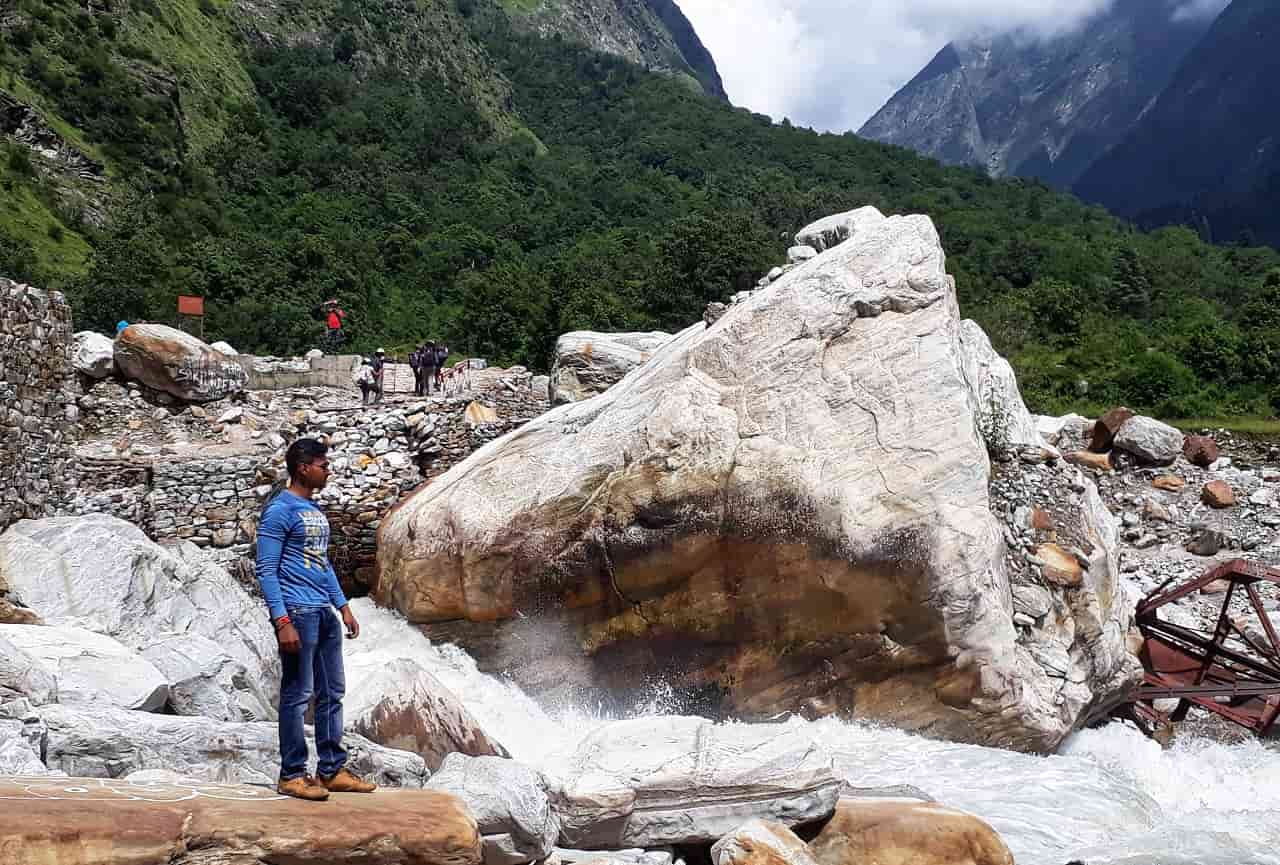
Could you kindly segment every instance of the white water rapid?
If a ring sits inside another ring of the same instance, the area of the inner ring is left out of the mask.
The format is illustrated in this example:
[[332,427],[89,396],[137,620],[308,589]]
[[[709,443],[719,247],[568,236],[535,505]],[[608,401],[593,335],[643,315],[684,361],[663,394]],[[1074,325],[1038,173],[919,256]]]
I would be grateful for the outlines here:
[[[1253,740],[1228,746],[1208,740],[1184,741],[1167,752],[1132,729],[1117,724],[1076,734],[1057,756],[1039,757],[977,746],[932,741],[898,731],[828,719],[812,723],[793,718],[785,723],[808,726],[831,752],[848,783],[862,787],[910,784],[927,792],[941,802],[979,815],[999,831],[1021,865],[1062,865],[1075,860],[1091,865],[1280,865],[1280,752]],[[478,672],[474,661],[457,646],[435,646],[397,615],[362,599],[356,608],[365,631],[357,651],[414,659],[458,695],[484,728],[507,747],[517,759],[555,775],[584,734],[610,719],[585,707],[544,707],[512,685]],[[664,715],[662,695],[656,695],[648,713]]]

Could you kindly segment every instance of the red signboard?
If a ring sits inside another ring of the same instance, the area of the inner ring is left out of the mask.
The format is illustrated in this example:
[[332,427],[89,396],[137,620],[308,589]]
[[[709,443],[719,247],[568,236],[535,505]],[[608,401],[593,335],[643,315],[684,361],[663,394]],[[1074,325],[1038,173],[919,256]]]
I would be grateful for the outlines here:
[[182,315],[202,317],[204,314],[204,301],[203,297],[191,296],[184,296],[180,295],[178,298],[178,314]]

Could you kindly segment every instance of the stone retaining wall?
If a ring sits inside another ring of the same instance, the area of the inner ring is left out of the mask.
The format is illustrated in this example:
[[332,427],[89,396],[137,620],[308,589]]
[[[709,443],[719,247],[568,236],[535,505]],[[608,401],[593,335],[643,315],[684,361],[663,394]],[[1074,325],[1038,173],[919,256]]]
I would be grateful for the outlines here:
[[[377,531],[384,516],[405,494],[449,469],[480,447],[545,411],[548,403],[530,390],[527,372],[513,377],[514,387],[501,386],[479,399],[496,413],[498,420],[473,426],[466,419],[467,400],[450,398],[358,409],[310,410],[298,413],[294,426],[280,431],[290,441],[300,436],[325,437],[330,441],[331,483],[317,500],[330,519],[333,542],[330,554],[345,589],[359,595],[371,580],[376,560]],[[229,564],[248,556],[259,509],[274,484],[285,479],[284,447],[274,452],[191,461],[162,456],[109,460],[79,459],[79,493],[70,513],[106,512],[141,526],[155,540],[185,539],[212,550]],[[252,564],[242,560],[235,568],[244,582],[252,583]]]
[[46,292],[0,277],[0,531],[19,519],[47,516],[67,497],[72,484],[70,448],[78,420],[69,347],[72,333],[71,310],[60,292]]

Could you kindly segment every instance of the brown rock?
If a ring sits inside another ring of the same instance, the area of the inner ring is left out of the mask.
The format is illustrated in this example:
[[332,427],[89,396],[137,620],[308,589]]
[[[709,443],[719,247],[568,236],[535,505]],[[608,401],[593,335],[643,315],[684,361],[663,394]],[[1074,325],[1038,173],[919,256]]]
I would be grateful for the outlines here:
[[1230,485],[1223,481],[1217,480],[1205,484],[1201,494],[1201,500],[1207,505],[1216,509],[1223,509],[1232,507],[1236,504],[1235,495]]
[[434,676],[411,661],[399,659],[387,663],[355,654],[347,660],[348,691],[344,706],[348,728],[382,745],[419,754],[434,773],[448,754],[456,752],[471,756],[510,757],[509,751],[487,734],[458,698]]
[[832,819],[810,845],[810,852],[820,865],[959,865],[1013,865],[1014,859],[1006,844],[989,825],[972,815],[935,804],[896,800],[875,800],[841,799]]
[[1111,472],[1112,467],[1109,455],[1105,453],[1095,453],[1091,451],[1081,451],[1068,454],[1064,457],[1067,462],[1098,471]]
[[1162,504],[1150,498],[1144,500],[1142,512],[1148,519],[1160,522],[1171,522],[1171,515],[1168,509]]
[[1041,566],[1046,580],[1055,585],[1067,587],[1075,587],[1081,585],[1083,577],[1083,568],[1074,555],[1055,543],[1047,543],[1036,546],[1030,559]]
[[1032,508],[1031,527],[1036,530],[1043,531],[1053,531],[1055,528],[1055,524],[1051,515],[1047,512],[1039,508]]
[[247,373],[235,360],[214,350],[202,341],[179,330],[164,325],[147,323],[131,325],[123,330],[115,340],[114,353],[116,365],[125,377],[188,402],[208,402],[221,399],[243,390],[247,381]]
[[149,785],[145,799],[129,795],[137,789],[119,780],[59,778],[43,785],[28,779],[0,778],[0,862],[28,865],[194,865],[198,863],[305,862],[320,865],[367,865],[371,862],[417,863],[421,865],[480,865],[481,840],[475,819],[460,798],[443,792],[422,790],[380,790],[370,795],[340,795],[319,803],[276,796],[270,788],[208,784],[198,787],[163,784]]
[[473,427],[483,424],[496,422],[498,418],[496,411],[492,408],[481,403],[472,401],[466,408],[464,414],[464,418],[467,423]]
[[1215,440],[1208,436],[1196,435],[1190,435],[1185,438],[1183,446],[1183,456],[1192,464],[1205,469],[1220,458],[1220,449]]
[[1201,595],[1217,595],[1224,594],[1231,588],[1231,582],[1227,580],[1214,580],[1200,589]]
[[1091,435],[1089,450],[1095,453],[1102,453],[1110,450],[1116,435],[1125,422],[1134,417],[1135,413],[1126,407],[1117,407],[1109,411],[1095,422]]
[[712,848],[712,862],[716,865],[817,865],[806,844],[785,825],[777,822],[756,819],[750,821],[722,838]]
[[1176,475],[1162,475],[1154,479],[1152,483],[1153,487],[1164,491],[1177,492],[1181,491],[1184,487],[1186,483],[1184,479]]
[[0,624],[33,625],[42,624],[42,620],[33,610],[17,606],[0,596]]

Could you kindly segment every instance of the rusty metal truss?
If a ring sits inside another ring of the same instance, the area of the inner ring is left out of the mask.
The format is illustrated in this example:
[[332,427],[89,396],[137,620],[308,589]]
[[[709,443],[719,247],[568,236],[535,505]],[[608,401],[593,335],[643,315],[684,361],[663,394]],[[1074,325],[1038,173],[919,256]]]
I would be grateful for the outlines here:
[[[1194,579],[1171,588],[1172,577],[1140,602],[1135,620],[1143,638],[1140,656],[1145,669],[1144,679],[1125,712],[1152,735],[1185,717],[1193,706],[1211,712],[1260,734],[1268,732],[1280,715],[1280,636],[1264,607],[1256,585],[1267,582],[1280,585],[1280,569],[1237,558],[1210,569]],[[1212,632],[1185,627],[1160,618],[1161,609],[1217,581],[1227,582],[1216,626]],[[1235,598],[1247,598],[1248,617],[1231,617],[1231,604]],[[1176,710],[1167,714],[1156,709],[1154,702],[1167,699],[1178,699]],[[1255,615],[1258,627],[1249,627]]]

